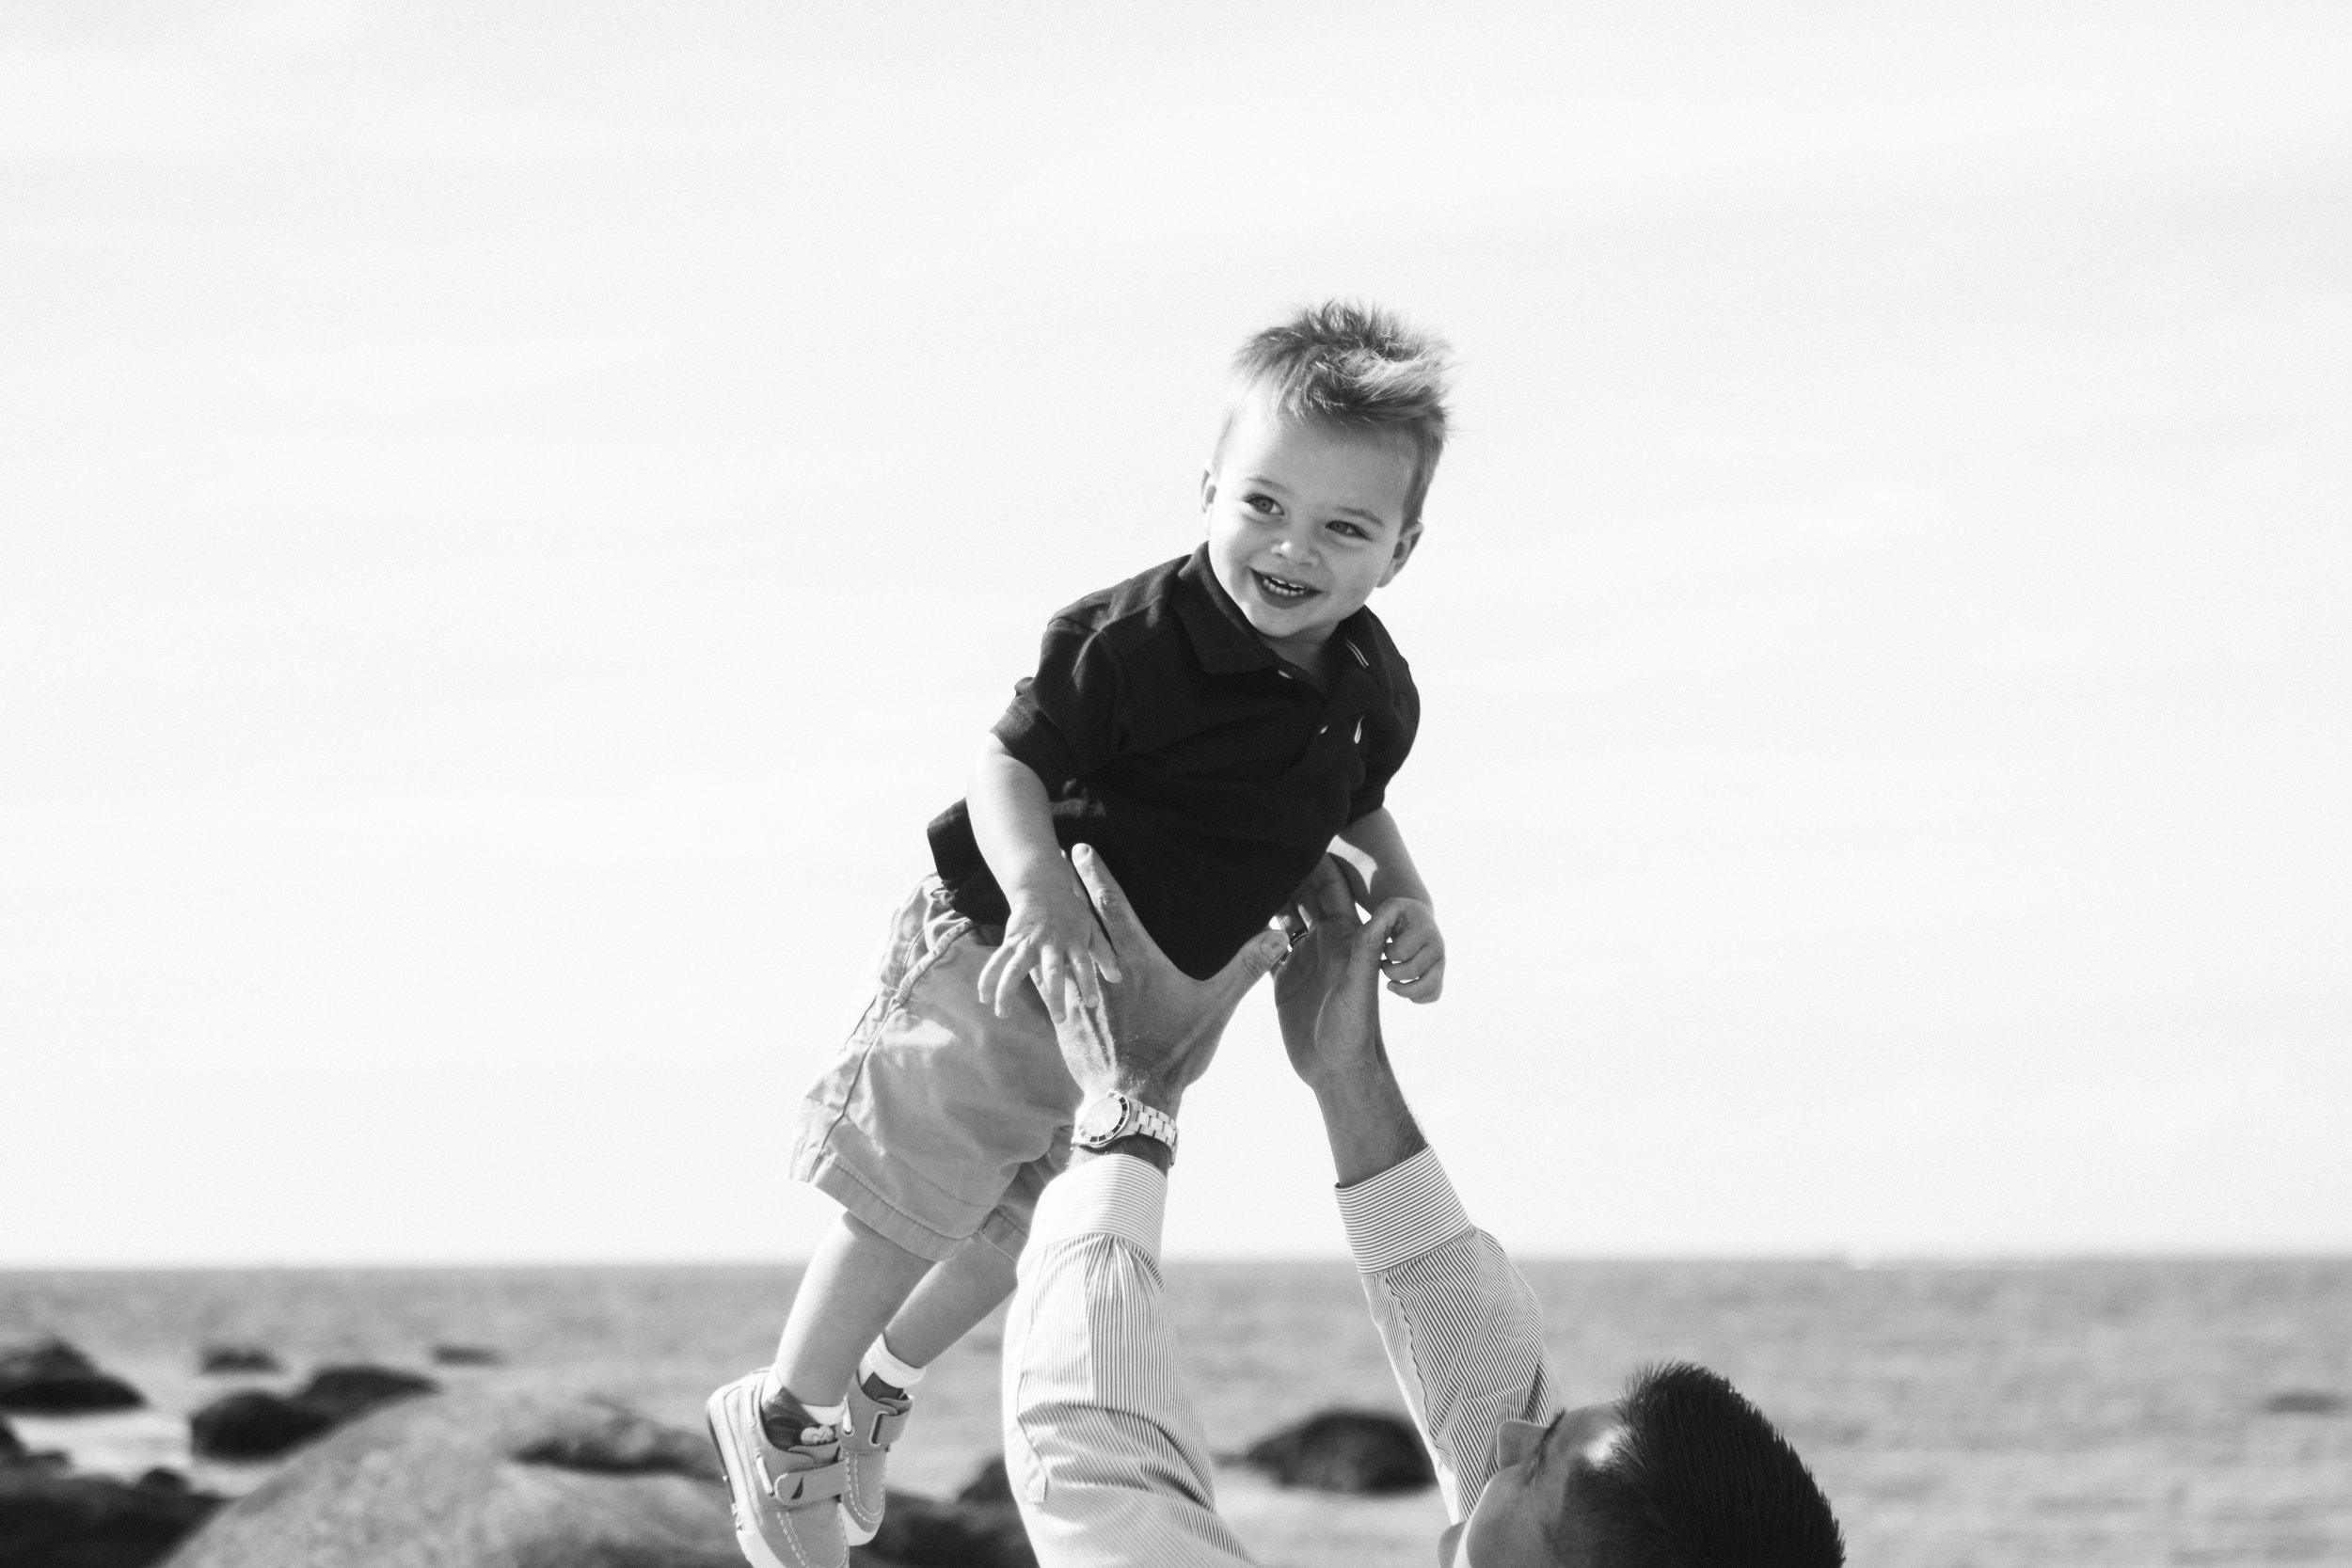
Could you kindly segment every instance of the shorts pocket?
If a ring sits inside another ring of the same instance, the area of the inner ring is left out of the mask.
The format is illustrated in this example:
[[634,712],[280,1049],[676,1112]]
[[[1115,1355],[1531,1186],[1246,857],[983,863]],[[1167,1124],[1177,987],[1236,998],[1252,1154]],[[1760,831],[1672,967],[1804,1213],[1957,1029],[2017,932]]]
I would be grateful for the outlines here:
[[898,977],[890,991],[890,1006],[894,1008],[902,1007],[915,985],[961,942],[969,938],[975,929],[974,922],[958,915],[946,923],[919,927],[914,934],[907,962],[899,967]]

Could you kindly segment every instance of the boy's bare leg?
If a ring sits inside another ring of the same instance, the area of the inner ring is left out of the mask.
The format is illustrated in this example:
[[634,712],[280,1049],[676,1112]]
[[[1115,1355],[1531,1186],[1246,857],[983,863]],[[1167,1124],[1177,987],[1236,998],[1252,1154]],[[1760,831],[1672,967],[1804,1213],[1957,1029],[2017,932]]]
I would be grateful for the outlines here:
[[924,1368],[963,1337],[1011,1293],[1016,1284],[1015,1261],[977,1235],[949,1259],[932,1268],[891,1319],[882,1333],[883,1344],[892,1355],[914,1368]]
[[844,1214],[819,1243],[801,1281],[778,1345],[773,1370],[781,1388],[806,1408],[840,1406],[863,1354],[933,1268],[932,1262],[898,1245],[851,1215]]

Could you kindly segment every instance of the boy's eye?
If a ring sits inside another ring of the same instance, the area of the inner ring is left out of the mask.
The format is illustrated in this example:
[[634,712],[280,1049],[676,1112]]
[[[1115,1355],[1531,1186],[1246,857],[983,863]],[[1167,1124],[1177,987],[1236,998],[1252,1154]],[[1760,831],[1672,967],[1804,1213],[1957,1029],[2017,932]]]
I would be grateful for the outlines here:
[[1260,494],[1253,494],[1246,498],[1245,504],[1262,515],[1271,515],[1278,510],[1277,503],[1269,497]]
[[1354,523],[1342,519],[1333,519],[1328,526],[1335,531],[1350,537],[1361,539],[1371,537],[1367,531]]

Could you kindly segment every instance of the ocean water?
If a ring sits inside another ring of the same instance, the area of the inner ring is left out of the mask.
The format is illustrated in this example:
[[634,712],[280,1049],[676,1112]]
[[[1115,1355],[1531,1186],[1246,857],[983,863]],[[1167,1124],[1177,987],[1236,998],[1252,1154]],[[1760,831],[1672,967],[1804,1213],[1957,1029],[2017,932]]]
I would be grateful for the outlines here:
[[[1531,1262],[1522,1267],[1545,1303],[1551,1351],[1571,1399],[1604,1397],[1636,1362],[1687,1356],[1724,1370],[1782,1424],[1822,1480],[1844,1521],[1857,1568],[2138,1568],[2155,1564],[2352,1563],[2352,1259],[1853,1266],[1833,1262]],[[188,1464],[184,1415],[229,1386],[286,1386],[321,1362],[361,1359],[427,1370],[444,1381],[558,1383],[612,1394],[664,1419],[693,1426],[708,1387],[766,1357],[796,1277],[789,1268],[654,1268],[0,1273],[0,1343],[61,1333],[148,1393],[149,1411],[70,1419],[15,1418],[34,1446],[65,1448],[86,1467],[131,1474],[153,1463],[185,1466],[216,1490],[247,1490],[267,1468]],[[1214,1447],[1234,1450],[1274,1427],[1331,1403],[1400,1407],[1352,1274],[1343,1263],[1176,1263],[1167,1271],[1184,1356]],[[1434,1494],[1375,1502],[1284,1494],[1230,1467],[1220,1475],[1220,1505],[1268,1564],[1426,1567],[1442,1516]],[[996,1448],[996,1325],[992,1322],[937,1366],[894,1477],[916,1491],[951,1492]],[[194,1370],[199,1346],[223,1339],[269,1345],[290,1368],[283,1378],[205,1378]],[[504,1357],[498,1368],[430,1368],[435,1343],[492,1346]],[[2284,1393],[2336,1395],[2336,1413],[2275,1412],[2270,1402]]]

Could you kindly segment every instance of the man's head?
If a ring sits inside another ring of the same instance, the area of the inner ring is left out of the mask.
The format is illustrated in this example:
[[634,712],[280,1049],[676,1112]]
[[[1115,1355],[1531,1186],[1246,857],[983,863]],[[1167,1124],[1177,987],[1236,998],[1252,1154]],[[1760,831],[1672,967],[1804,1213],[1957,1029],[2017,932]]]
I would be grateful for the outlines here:
[[1269,646],[1301,662],[1407,561],[1421,531],[1421,511],[1446,436],[1446,345],[1377,309],[1335,301],[1251,337],[1236,356],[1232,393],[1202,484],[1213,568],[1221,585]]
[[1679,1363],[1637,1371],[1617,1401],[1563,1413],[1548,1429],[1512,1422],[1503,1434],[1502,1465],[1482,1493],[1468,1523],[1455,1568],[1837,1568],[1844,1560],[1843,1540],[1828,1502],[1802,1461],[1763,1415],[1723,1378],[1701,1368]]

